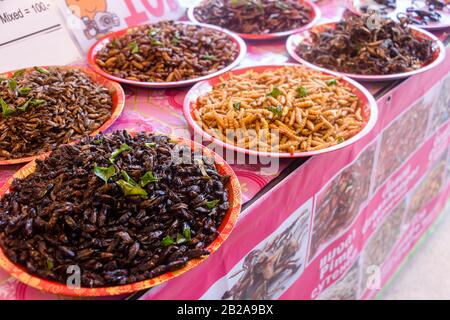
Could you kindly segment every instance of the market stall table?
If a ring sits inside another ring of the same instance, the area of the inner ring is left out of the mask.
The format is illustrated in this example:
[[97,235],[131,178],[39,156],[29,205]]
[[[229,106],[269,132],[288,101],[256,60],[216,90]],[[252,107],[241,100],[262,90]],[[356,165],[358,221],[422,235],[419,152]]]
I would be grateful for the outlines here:
[[[450,59],[447,58],[439,67],[401,82],[363,83],[377,98],[379,109],[379,119],[374,130],[355,145],[328,154],[306,159],[283,159],[279,163],[260,158],[260,164],[233,164],[242,187],[244,207],[236,227],[224,245],[201,265],[187,273],[155,288],[129,296],[119,296],[115,298],[142,299],[342,299],[372,298],[377,294],[424,232],[434,221],[447,201],[449,193],[450,159]],[[151,130],[185,136],[192,135],[182,114],[183,99],[188,89],[149,90],[126,86],[126,107],[121,117],[108,131],[124,129]],[[248,42],[248,53],[241,66],[289,62],[284,40],[268,42]],[[10,277],[0,270],[0,299],[58,299],[63,297],[40,292]],[[320,1],[319,4],[324,22],[343,15],[342,1]],[[21,166],[5,166],[0,169],[0,183],[9,178]],[[447,37],[446,32],[439,32],[438,36],[444,41]],[[232,163],[232,156],[227,154],[226,159]]]

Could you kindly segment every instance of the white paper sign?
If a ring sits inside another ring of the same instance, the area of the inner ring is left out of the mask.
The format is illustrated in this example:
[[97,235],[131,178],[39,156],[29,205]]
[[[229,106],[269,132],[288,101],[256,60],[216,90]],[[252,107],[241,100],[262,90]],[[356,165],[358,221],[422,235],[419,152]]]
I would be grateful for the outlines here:
[[70,64],[83,59],[82,55],[70,33],[65,27],[64,20],[53,1],[49,0],[38,1],[34,0],[0,0],[0,72],[37,65],[61,65]]

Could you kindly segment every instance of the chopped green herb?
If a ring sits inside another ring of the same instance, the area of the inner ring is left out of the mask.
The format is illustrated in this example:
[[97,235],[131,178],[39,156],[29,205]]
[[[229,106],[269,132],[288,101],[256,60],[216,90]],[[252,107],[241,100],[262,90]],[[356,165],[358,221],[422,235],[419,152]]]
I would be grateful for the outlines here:
[[98,145],[103,143],[103,140],[101,139],[95,139],[97,140],[93,140],[92,143]]
[[217,200],[214,200],[206,202],[206,204],[207,208],[212,209],[216,207],[219,202],[219,200],[215,199]]
[[140,184],[143,188],[144,187],[148,184],[154,182],[158,182],[159,179],[155,177],[151,171],[148,171],[141,177]]
[[163,46],[163,43],[160,41],[156,39],[152,39],[151,44],[155,46]]
[[123,152],[132,150],[131,147],[126,144],[122,144],[119,149],[114,150],[111,154],[110,159],[109,157],[110,162],[112,162],[113,163],[116,158]]
[[169,246],[175,244],[175,242],[170,236],[166,236],[166,237],[162,239],[161,244],[164,246]]
[[41,73],[46,74],[50,74],[50,72],[46,69],[39,67],[34,67],[35,70]]
[[11,91],[15,91],[17,87],[17,81],[15,79],[11,78],[8,82],[8,86]]
[[180,39],[175,37],[174,37],[171,39],[171,43],[175,45],[178,45],[180,43]]
[[329,86],[333,85],[337,85],[337,81],[336,79],[333,79],[326,81],[326,84]]
[[177,236],[176,243],[179,244],[185,243],[187,241],[182,235],[178,233]]
[[305,87],[301,86],[299,86],[299,88],[298,86],[296,90],[297,94],[296,97],[298,98],[302,98],[306,97],[308,93],[307,94],[307,89]]
[[142,198],[146,199],[148,195],[146,191],[140,187],[136,185],[134,185],[124,180],[121,179],[117,181],[117,183],[122,190],[125,196],[139,196]]
[[211,55],[207,53],[208,54],[206,54],[202,57],[207,60],[214,60],[218,59],[215,57],[217,56]]
[[339,144],[344,142],[345,141],[344,137],[340,136],[338,137],[337,138],[337,143]]
[[3,116],[6,117],[11,115],[15,113],[17,111],[13,108],[8,106],[5,101],[1,98],[0,99],[0,104],[2,111]]
[[22,87],[24,88],[20,88],[18,91],[21,95],[25,95],[29,93],[31,90],[31,88],[27,87]]
[[131,53],[134,54],[138,53],[139,51],[139,47],[136,41],[132,41],[129,45],[129,46],[131,49]]
[[30,103],[33,99],[31,98],[29,99],[28,99],[25,103],[18,107],[16,108],[23,112],[25,112],[27,110]]
[[113,177],[116,173],[114,166],[105,167],[101,167],[96,165],[94,167],[94,174],[101,179],[106,183],[107,183],[109,179]]
[[148,31],[148,35],[151,37],[155,37],[158,33],[161,30],[157,28],[153,28]]
[[187,241],[191,241],[191,231],[190,226],[186,223],[184,223],[183,231],[183,235],[184,237]]
[[46,101],[45,100],[37,99],[32,99],[30,102],[30,104],[34,106],[38,106],[46,103]]
[[233,108],[238,111],[240,110],[241,106],[241,102],[235,102],[237,103],[233,103]]
[[124,178],[126,182],[134,186],[137,186],[138,185],[136,181],[132,178],[130,177],[126,171],[122,170],[121,169],[121,174],[123,178]]
[[156,143],[145,143],[145,146],[149,148],[153,148],[156,147]]
[[282,114],[282,106],[276,106],[278,107],[270,106],[268,107],[267,108],[267,109],[276,115],[281,116]]
[[274,87],[271,92],[267,94],[267,96],[271,96],[275,98],[276,98],[281,95],[282,95],[281,89],[280,91],[278,88]]
[[261,3],[257,3],[257,9],[260,13],[264,13],[264,7]]
[[54,265],[53,260],[48,258],[46,262],[47,265],[46,266],[47,270],[50,271],[54,268]]
[[26,70],[24,69],[19,69],[21,70],[17,70],[13,75],[13,78],[16,78],[23,75],[24,74]]
[[116,38],[113,38],[110,43],[112,43],[110,44],[114,47],[118,47],[118,42]]

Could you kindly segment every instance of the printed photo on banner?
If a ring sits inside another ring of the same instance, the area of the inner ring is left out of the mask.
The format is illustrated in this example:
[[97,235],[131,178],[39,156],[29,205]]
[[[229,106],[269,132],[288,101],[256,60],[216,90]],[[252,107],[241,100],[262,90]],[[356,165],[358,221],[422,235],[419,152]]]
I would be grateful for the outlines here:
[[309,257],[310,262],[324,247],[327,243],[341,234],[347,229],[360,211],[362,205],[368,198],[375,155],[376,143],[372,142],[352,163],[340,172],[317,194],[314,215],[313,232]]
[[439,93],[437,98],[433,106],[432,117],[430,128],[431,130],[435,130],[449,120],[450,120],[450,75],[441,81],[441,85]]
[[430,166],[429,170],[416,186],[411,193],[409,204],[406,217],[406,222],[408,223],[413,220],[414,216],[418,214],[423,208],[439,194],[444,184],[445,180],[446,163],[447,155],[447,150]]
[[359,295],[360,264],[359,257],[358,259],[342,278],[322,292],[318,296],[317,300],[354,300],[358,299]]
[[67,26],[74,34],[83,50],[87,51],[93,43],[107,34],[122,29],[133,26],[165,20],[176,20],[183,16],[185,12],[185,8],[180,5],[180,1],[176,0],[74,0],[56,0],[58,3],[66,19]]
[[227,274],[218,281],[203,295],[201,299],[250,299],[254,300],[271,299],[278,299],[299,277],[305,268],[312,201],[309,200],[297,210],[279,226],[277,230],[261,242],[232,268]]
[[377,189],[388,180],[388,179],[407,159],[422,143],[425,138],[430,110],[433,102],[422,98],[406,111],[400,115],[384,130],[382,134],[379,155],[377,163],[375,183],[375,189]]
[[[362,272],[361,293],[368,289],[371,290],[380,290],[383,273],[383,265],[399,239],[402,233],[402,226],[406,205],[406,201],[404,200],[399,204],[398,204],[372,235],[366,243],[365,247],[362,254]],[[379,276],[374,275],[375,272],[380,272]],[[380,281],[377,286],[378,277]]]

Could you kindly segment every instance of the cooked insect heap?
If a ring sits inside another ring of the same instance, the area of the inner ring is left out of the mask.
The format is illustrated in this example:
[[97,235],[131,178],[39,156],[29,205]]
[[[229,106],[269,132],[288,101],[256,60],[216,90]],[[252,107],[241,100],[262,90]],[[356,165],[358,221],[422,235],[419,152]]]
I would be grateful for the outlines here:
[[137,81],[154,82],[168,82],[185,80],[207,75],[223,69],[234,61],[238,54],[238,47],[231,37],[219,31],[209,28],[168,21],[164,21],[155,24],[140,26],[125,34],[114,39],[98,52],[96,58],[97,65],[106,72],[120,78]]
[[108,89],[93,82],[88,75],[77,69],[69,69],[53,68],[45,69],[36,67],[34,71],[28,72],[21,70],[16,72],[14,76],[0,81],[0,104],[1,108],[0,123],[0,159],[4,160],[30,156],[49,151],[58,145],[80,138],[96,130],[111,116],[112,102],[111,94]]
[[14,179],[11,191],[0,200],[0,245],[11,261],[23,265],[30,273],[65,284],[69,265],[78,265],[81,269],[81,286],[86,287],[96,287],[129,283],[151,278],[184,267],[189,260],[208,254],[207,246],[218,236],[218,229],[229,206],[226,186],[230,177],[219,175],[212,159],[172,141],[170,137],[140,133],[132,137],[126,131],[84,138],[79,144],[59,146],[46,160],[37,162],[36,171],[24,179]]
[[199,97],[193,111],[194,118],[205,131],[218,139],[233,145],[243,148],[269,152],[293,152],[318,150],[341,143],[357,134],[365,125],[365,105],[343,81],[332,76],[300,66],[288,66],[259,72],[249,71],[240,75],[231,74],[229,78],[214,86],[211,91]]
[[268,34],[286,31],[298,28],[307,24],[311,21],[312,9],[308,6],[297,0],[280,1],[276,0],[212,0],[210,1],[204,1],[199,7],[195,8],[194,14],[197,20],[201,22],[217,25],[228,29],[238,33],[251,34]]
[[336,28],[329,28],[319,31],[312,31],[312,40],[300,44],[296,50],[297,54],[309,62],[328,69],[348,73],[370,75],[382,75],[412,71],[422,67],[432,59],[434,53],[433,44],[431,40],[417,38],[409,27],[404,24],[397,23],[390,19],[380,18],[380,26],[376,28],[368,28],[371,24],[370,15],[361,16],[352,16],[341,22],[337,23]]

